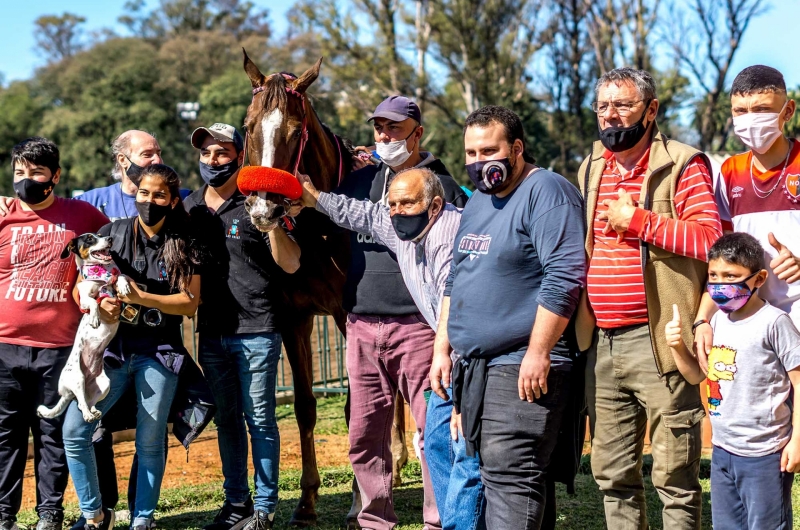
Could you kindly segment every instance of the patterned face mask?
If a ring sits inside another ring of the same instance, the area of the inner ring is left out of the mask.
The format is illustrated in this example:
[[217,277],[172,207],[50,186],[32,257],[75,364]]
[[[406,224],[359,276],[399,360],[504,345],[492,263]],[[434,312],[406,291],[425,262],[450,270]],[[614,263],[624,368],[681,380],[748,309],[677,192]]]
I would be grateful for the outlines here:
[[707,289],[709,294],[720,310],[727,314],[731,313],[745,306],[757,288],[752,289],[747,285],[747,281],[754,277],[760,271],[756,271],[742,281],[733,283],[708,282]]

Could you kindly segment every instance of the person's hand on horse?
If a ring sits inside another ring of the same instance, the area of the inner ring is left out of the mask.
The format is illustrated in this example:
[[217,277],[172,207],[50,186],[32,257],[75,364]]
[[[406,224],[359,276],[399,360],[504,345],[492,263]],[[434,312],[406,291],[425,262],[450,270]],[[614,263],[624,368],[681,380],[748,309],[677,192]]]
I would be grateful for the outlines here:
[[9,212],[10,206],[14,199],[13,197],[0,196],[0,217],[6,216]]
[[374,158],[370,149],[364,146],[358,146],[354,148],[353,155],[353,162],[352,166],[354,171],[361,169],[369,165],[374,165]]
[[295,217],[301,213],[305,206],[300,198],[295,200],[292,200],[286,214],[289,217]]
[[309,176],[301,173],[297,172],[295,176],[302,185],[303,187],[303,193],[300,200],[303,206],[313,208],[315,207],[320,193],[313,184]]

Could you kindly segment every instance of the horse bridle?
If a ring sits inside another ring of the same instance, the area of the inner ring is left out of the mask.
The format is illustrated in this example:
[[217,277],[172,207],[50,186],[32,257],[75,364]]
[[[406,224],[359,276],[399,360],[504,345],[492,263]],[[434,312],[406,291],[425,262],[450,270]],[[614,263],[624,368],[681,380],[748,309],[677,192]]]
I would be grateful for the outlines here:
[[[308,124],[307,120],[308,112],[306,108],[306,98],[304,94],[295,90],[287,83],[285,87],[286,93],[300,99],[304,114],[301,125],[301,133],[299,146],[293,174],[297,173],[309,136],[308,131]],[[334,139],[337,149],[339,161],[338,168],[338,184],[341,184],[344,176],[343,165],[343,158],[340,145],[340,139],[337,135],[333,134]],[[293,74],[285,72],[278,73],[288,82],[294,81],[298,78]],[[245,131],[244,149],[245,155],[245,163],[247,163],[248,153],[247,148],[248,144],[249,132]],[[265,90],[266,86],[254,87],[252,91],[254,101],[256,95]]]

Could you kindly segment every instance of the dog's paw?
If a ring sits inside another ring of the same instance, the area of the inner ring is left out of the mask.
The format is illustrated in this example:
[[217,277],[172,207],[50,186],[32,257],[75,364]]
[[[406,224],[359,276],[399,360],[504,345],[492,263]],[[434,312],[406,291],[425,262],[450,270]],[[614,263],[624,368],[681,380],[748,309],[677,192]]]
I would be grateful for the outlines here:
[[116,286],[117,294],[122,297],[126,297],[130,294],[131,290],[130,284],[125,276],[120,276],[117,280]]
[[91,327],[95,329],[99,328],[100,322],[99,312],[96,310],[91,312],[87,315],[88,322]]
[[84,411],[83,414],[84,420],[89,423],[91,423],[100,419],[103,413],[97,409],[93,405],[88,412]]

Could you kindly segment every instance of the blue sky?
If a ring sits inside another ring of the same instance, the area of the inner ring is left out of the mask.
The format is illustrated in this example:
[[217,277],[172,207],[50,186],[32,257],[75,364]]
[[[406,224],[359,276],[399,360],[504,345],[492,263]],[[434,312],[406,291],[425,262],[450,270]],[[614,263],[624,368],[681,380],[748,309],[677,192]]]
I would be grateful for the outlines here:
[[[33,22],[38,16],[45,14],[61,14],[64,10],[87,17],[87,30],[110,27],[120,32],[125,31],[115,21],[121,13],[124,0],[40,0],[31,1],[9,0],[4,3],[3,15],[0,19],[0,70],[6,81],[29,78],[36,67],[43,64],[42,58],[34,51]],[[751,64],[765,63],[782,71],[790,88],[800,86],[800,61],[797,57],[798,47],[792,26],[800,19],[800,0],[772,0],[772,9],[765,15],[755,20],[747,32],[736,58],[728,83],[741,68]],[[254,0],[255,5],[270,9],[273,26],[279,33],[286,28],[285,13],[295,0]],[[150,6],[158,5],[158,0],[147,0]]]

